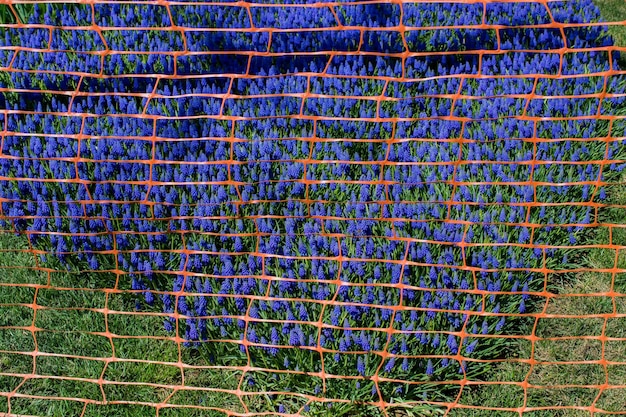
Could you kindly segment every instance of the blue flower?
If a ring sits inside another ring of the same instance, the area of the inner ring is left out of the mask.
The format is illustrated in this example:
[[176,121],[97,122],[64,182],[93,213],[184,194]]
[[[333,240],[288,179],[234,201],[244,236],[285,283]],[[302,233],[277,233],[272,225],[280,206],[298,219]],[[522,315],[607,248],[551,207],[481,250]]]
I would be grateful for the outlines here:
[[361,375],[365,375],[365,363],[363,357],[364,356],[359,356],[357,362],[357,372]]
[[426,375],[431,376],[434,374],[434,367],[431,359],[428,359],[426,370]]

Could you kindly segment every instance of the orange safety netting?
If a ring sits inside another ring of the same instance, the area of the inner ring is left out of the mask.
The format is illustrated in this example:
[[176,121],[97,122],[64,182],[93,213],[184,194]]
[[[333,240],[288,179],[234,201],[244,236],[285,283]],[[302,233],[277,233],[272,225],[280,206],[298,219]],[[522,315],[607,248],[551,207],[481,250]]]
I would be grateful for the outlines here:
[[0,170],[0,214],[4,231],[0,245],[0,415],[136,416],[359,415],[577,415],[624,414],[626,281],[623,170],[626,165],[626,78],[617,61],[626,48],[615,47],[606,29],[625,22],[599,22],[599,12],[589,0],[475,2],[342,1],[277,4],[270,2],[137,1],[43,2],[0,1],[0,90],[3,94]]

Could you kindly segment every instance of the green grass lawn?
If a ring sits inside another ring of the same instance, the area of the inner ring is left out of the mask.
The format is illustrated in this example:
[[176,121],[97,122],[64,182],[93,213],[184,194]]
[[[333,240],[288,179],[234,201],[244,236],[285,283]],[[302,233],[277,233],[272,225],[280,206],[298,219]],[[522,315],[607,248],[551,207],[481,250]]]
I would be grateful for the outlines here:
[[606,22],[622,22],[621,24],[615,25],[611,25],[609,29],[615,41],[616,45],[623,47],[626,47],[626,26],[622,23],[626,21],[626,2],[619,0],[594,0],[594,2],[601,10],[602,16]]
[[[271,399],[264,395],[237,395],[242,371],[217,369],[193,350],[181,348],[174,338],[163,329],[163,317],[153,312],[136,312],[134,302],[122,292],[128,283],[113,274],[75,274],[38,270],[24,238],[0,232],[0,413],[37,416],[132,417],[156,416],[165,417],[226,416],[219,409],[239,413],[265,412]],[[613,317],[626,311],[626,286],[626,275],[591,271],[563,277],[550,276],[549,293],[537,317],[518,333],[535,337],[511,339],[511,356],[503,359],[485,384],[467,384],[458,400],[460,404],[494,409],[457,408],[450,412],[455,416],[520,416],[516,408],[527,407],[550,408],[524,413],[524,417],[575,417],[592,415],[583,409],[593,404],[608,411],[626,413],[626,389],[600,389],[601,384],[624,385],[626,377],[626,319]],[[607,207],[599,213],[603,221],[615,225],[611,232],[612,244],[626,246],[626,230],[617,225],[626,225],[626,210]],[[622,0],[596,0],[606,21],[626,21],[626,2]],[[615,250],[591,249],[584,257],[587,264],[596,269],[614,268]],[[626,26],[611,26],[610,30],[619,46],[626,46]],[[612,203],[626,206],[626,186],[613,189]],[[439,414],[416,409],[396,414],[420,416]],[[609,228],[599,229],[597,241],[609,242]],[[626,268],[626,250],[618,256],[618,268]],[[360,415],[346,407],[344,416]],[[328,417],[338,415],[329,410]]]
[[[501,417],[519,415],[511,411],[496,411],[496,408],[545,407],[550,409],[524,413],[524,416],[540,417],[567,417],[590,416],[590,412],[582,409],[593,405],[607,411],[626,413],[626,388],[617,388],[600,391],[600,384],[623,385],[626,380],[626,319],[614,316],[626,313],[626,275],[592,271],[596,269],[626,268],[626,250],[621,250],[615,266],[615,250],[592,249],[585,256],[584,263],[590,271],[564,277],[552,277],[549,290],[552,294],[539,311],[538,318],[521,333],[536,336],[537,340],[517,339],[510,350],[515,353],[500,365],[490,379],[494,384],[489,386],[481,385],[467,389],[461,398],[459,403],[494,408],[490,410],[459,409],[450,414],[456,416],[488,416]],[[609,210],[602,214],[605,222],[617,225],[626,225],[626,214],[623,209]],[[612,231],[612,245],[626,246],[626,228],[614,227]],[[618,205],[626,205],[626,186],[621,186],[615,193],[611,203]],[[598,242],[609,243],[608,228],[599,229]],[[525,391],[521,381],[528,383]],[[613,291],[616,296],[606,296]],[[609,362],[622,362],[615,365]]]
[[[606,22],[620,22],[619,24],[611,25],[609,30],[614,39],[617,46],[626,47],[626,25],[623,23],[626,22],[626,2],[619,0],[594,0],[594,3],[600,7],[602,16]],[[626,51],[622,51],[619,62],[622,69],[626,69]]]

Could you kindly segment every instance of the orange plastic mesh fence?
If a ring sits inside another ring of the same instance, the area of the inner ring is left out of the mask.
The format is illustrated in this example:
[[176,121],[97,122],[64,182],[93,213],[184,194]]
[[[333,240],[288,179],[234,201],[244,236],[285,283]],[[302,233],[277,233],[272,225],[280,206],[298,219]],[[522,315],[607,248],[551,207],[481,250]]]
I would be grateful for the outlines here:
[[619,66],[620,47],[615,46],[606,29],[625,22],[603,22],[592,1],[316,1],[272,2],[136,1],[26,2],[1,0],[0,5],[0,90],[3,94],[0,169],[0,415],[117,416],[250,416],[255,415],[352,416],[472,415],[523,416],[626,414],[626,249],[624,169],[626,165],[626,76]]

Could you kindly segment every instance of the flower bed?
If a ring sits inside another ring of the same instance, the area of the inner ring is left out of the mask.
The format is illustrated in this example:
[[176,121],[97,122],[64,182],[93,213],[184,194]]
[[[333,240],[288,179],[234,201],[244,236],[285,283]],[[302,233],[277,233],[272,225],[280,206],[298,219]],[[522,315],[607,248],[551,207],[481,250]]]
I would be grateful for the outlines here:
[[137,295],[137,309],[165,312],[164,327],[223,368],[244,369],[242,391],[278,393],[267,412],[294,413],[304,407],[311,412],[349,400],[385,407],[396,402],[447,403],[467,380],[479,378],[529,319],[550,272],[570,269],[569,249],[586,240],[609,184],[625,166],[626,149],[617,138],[624,136],[624,119],[610,119],[624,103],[624,77],[606,75],[616,64],[604,26],[567,26],[599,20],[599,12],[589,0],[540,3],[440,3],[291,5],[149,4],[35,4],[27,27],[3,28],[3,87],[10,87],[0,161],[2,210],[18,232],[26,234],[46,265],[77,271],[112,271],[120,276],[120,289]]

